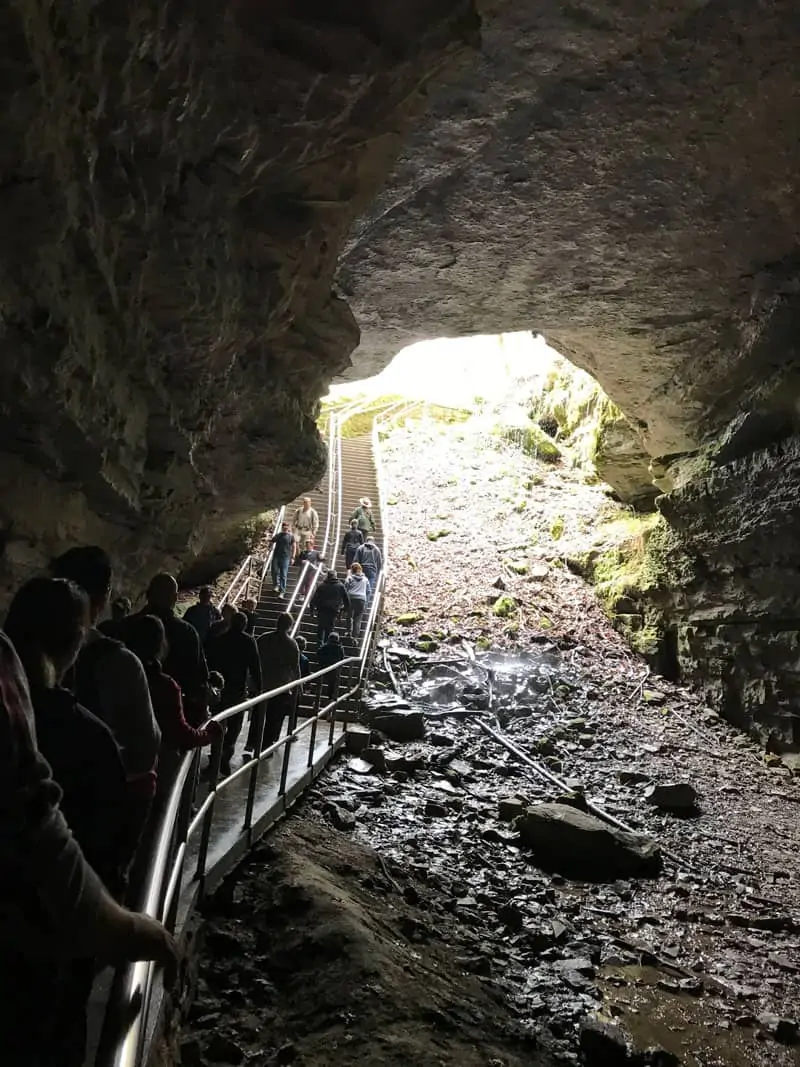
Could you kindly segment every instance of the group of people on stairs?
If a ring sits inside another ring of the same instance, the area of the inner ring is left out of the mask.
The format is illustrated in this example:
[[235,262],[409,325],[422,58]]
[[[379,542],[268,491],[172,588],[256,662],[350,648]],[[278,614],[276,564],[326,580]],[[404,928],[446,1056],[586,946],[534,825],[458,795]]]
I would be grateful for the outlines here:
[[[217,609],[206,587],[182,618],[176,610],[179,588],[173,575],[159,572],[149,582],[143,606],[136,612],[129,598],[111,599],[113,574],[110,556],[96,545],[70,549],[51,563],[48,572],[28,580],[13,596],[0,637],[0,982],[0,1063],[5,1067],[83,1067],[86,1039],[86,1009],[95,976],[101,966],[142,959],[175,968],[176,944],[162,925],[131,909],[139,902],[159,821],[184,753],[222,737],[222,772],[227,773],[244,720],[243,713],[219,724],[210,713],[302,678],[312,671],[304,640],[291,638],[292,617],[281,613],[273,630],[254,640],[255,601]],[[363,498],[354,512],[343,548],[349,566],[345,583],[331,570],[314,591],[312,604],[318,619],[318,666],[334,666],[346,656],[335,626],[340,613],[347,613],[349,637],[358,638],[366,605],[382,565],[369,499]],[[273,573],[278,592],[285,592],[288,567],[297,556],[319,569],[325,563],[313,544],[320,523],[308,497],[280,532]],[[244,757],[261,752],[279,737],[284,717],[296,725],[298,688],[266,701],[264,711],[252,714]],[[327,685],[329,699],[336,695],[338,679],[333,671]]]

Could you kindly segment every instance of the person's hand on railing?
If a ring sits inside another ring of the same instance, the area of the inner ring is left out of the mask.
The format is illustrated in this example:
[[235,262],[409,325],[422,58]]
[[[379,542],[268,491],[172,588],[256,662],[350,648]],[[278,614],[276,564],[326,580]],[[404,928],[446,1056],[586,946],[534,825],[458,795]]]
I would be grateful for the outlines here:
[[223,724],[211,718],[202,728],[208,742],[212,743],[216,740],[222,737],[225,731]]
[[98,958],[105,963],[117,965],[124,962],[151,961],[164,968],[164,986],[172,985],[177,975],[179,956],[177,942],[162,924],[146,915],[118,908],[118,915],[105,929],[105,935],[97,953]]

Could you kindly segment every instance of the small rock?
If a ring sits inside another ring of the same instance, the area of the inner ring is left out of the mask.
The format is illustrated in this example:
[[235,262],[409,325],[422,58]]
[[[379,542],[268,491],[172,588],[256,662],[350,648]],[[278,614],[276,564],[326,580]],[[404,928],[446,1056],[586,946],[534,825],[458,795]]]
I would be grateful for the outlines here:
[[581,811],[588,812],[588,803],[584,794],[580,792],[564,794],[557,797],[555,802],[561,804],[573,807]]
[[456,964],[471,973],[485,977],[491,977],[492,973],[492,964],[490,958],[483,956],[456,957]]
[[627,1036],[620,1027],[592,1018],[582,1020],[580,1027],[579,1045],[586,1067],[629,1067],[631,1060],[631,1047]]
[[512,821],[519,816],[523,815],[526,810],[527,806],[524,800],[517,796],[500,798],[498,805],[498,816],[501,821],[508,822]]
[[650,781],[651,777],[645,773],[631,770],[620,770],[617,776],[621,785],[631,785],[642,784]]
[[196,1038],[191,1038],[180,1043],[180,1063],[186,1067],[196,1067],[202,1063],[201,1042]]
[[347,752],[352,755],[356,756],[360,755],[370,742],[371,734],[370,730],[356,725],[348,726],[345,736],[345,747]]
[[452,747],[455,743],[453,739],[447,735],[439,733],[432,733],[428,735],[427,741],[432,745],[440,747]]
[[662,693],[656,690],[644,689],[642,695],[644,702],[653,706],[663,706],[666,702],[666,696]]
[[798,1022],[792,1019],[781,1017],[773,1013],[764,1013],[758,1016],[758,1023],[765,1032],[781,1043],[795,1046],[798,1042]]
[[511,901],[501,906],[497,912],[498,919],[510,930],[514,932],[518,932],[522,930],[524,925],[524,917],[522,912],[518,906]]
[[697,795],[695,789],[688,783],[665,783],[651,786],[644,792],[644,798],[646,802],[664,811],[681,814],[691,813],[697,811]]
[[383,749],[371,746],[363,750],[361,758],[372,766],[380,773],[385,773],[387,769],[386,755]]
[[425,805],[424,812],[425,816],[435,818],[444,817],[448,815],[448,807],[441,803],[432,800],[428,800]]
[[242,1048],[229,1038],[218,1033],[213,1035],[207,1047],[206,1052],[207,1057],[211,1062],[238,1065],[244,1061],[245,1054]]
[[372,728],[379,731],[393,741],[403,742],[423,739],[426,734],[423,713],[417,710],[398,708],[390,710],[381,710],[372,716],[370,724]]
[[[502,576],[498,576],[492,584],[492,587],[496,589],[503,590],[507,589],[506,583]],[[491,599],[494,600],[494,597]]]
[[357,774],[363,775],[374,773],[375,769],[371,764],[359,757],[353,757],[348,762],[348,769]]
[[407,904],[414,906],[419,904],[420,898],[418,891],[412,886],[408,885],[403,888],[403,896]]
[[335,829],[344,832],[350,832],[354,830],[356,825],[356,818],[354,814],[339,805],[332,802],[327,802],[323,809]]

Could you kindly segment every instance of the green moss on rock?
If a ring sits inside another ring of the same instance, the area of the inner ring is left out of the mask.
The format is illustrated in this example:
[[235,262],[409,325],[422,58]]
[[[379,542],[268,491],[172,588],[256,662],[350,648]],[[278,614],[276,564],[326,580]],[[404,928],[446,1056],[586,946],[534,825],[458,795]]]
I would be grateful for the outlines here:
[[517,605],[516,601],[513,597],[506,595],[501,595],[494,603],[491,610],[494,615],[501,618],[506,618],[514,614],[517,610]]
[[448,529],[431,529],[426,532],[426,536],[429,541],[434,542],[450,535],[452,531]]

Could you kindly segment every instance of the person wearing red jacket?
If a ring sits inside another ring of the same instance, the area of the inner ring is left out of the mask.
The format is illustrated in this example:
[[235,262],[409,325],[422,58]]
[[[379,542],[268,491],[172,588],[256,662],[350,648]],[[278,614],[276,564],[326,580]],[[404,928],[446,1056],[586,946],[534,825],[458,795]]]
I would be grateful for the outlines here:
[[162,664],[168,649],[165,627],[161,619],[153,615],[137,615],[130,620],[126,632],[127,647],[138,656],[144,667],[156,720],[161,731],[161,743],[158,764],[157,802],[168,797],[183,755],[190,750],[210,744],[222,734],[222,726],[213,719],[198,728],[191,725],[185,717],[181,688],[175,680],[163,671]]

